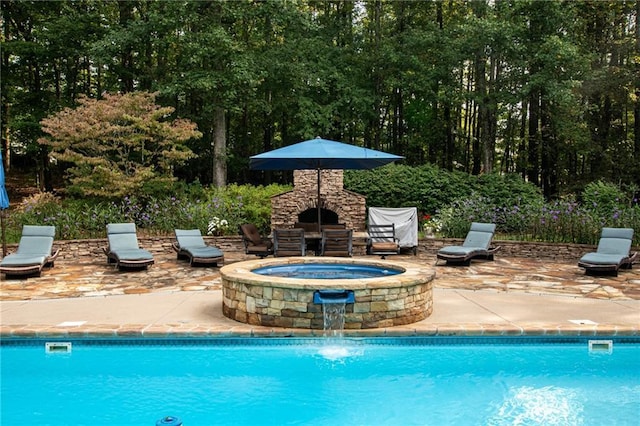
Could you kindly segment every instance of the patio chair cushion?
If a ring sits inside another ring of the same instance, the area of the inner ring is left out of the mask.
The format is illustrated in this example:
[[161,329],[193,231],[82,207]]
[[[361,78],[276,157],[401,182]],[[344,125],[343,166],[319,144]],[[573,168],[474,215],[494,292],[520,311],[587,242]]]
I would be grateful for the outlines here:
[[253,245],[260,245],[262,242],[262,238],[258,231],[256,226],[252,224],[245,224],[240,226],[245,236],[250,240]]
[[440,249],[438,253],[442,254],[455,255],[465,256],[476,251],[482,251],[482,249],[475,247],[452,246],[447,246]]
[[207,247],[205,242],[199,229],[191,229],[187,230],[181,229],[175,229],[176,238],[180,247],[183,248],[189,247],[190,248],[198,248]]
[[604,254],[614,254],[627,256],[630,250],[633,237],[633,228],[603,228],[601,234],[597,249],[597,253]]
[[208,246],[206,247],[183,247],[183,250],[188,251],[193,257],[200,258],[205,258],[212,257],[210,258],[219,257],[223,257],[224,253],[217,247]]
[[386,251],[397,252],[398,246],[399,245],[395,242],[372,242],[370,245],[370,250],[373,252],[382,251]]
[[615,265],[619,264],[625,260],[628,256],[616,254],[605,254],[593,252],[592,253],[588,253],[581,257],[580,262],[588,264],[607,265]]
[[495,232],[496,225],[491,223],[481,223],[473,222],[469,231],[463,243],[463,247],[472,247],[484,249],[488,249],[491,243],[493,236]]
[[130,260],[128,261],[139,260],[144,260],[149,259],[149,260],[153,259],[152,254],[146,250],[138,248],[139,249],[121,249],[111,252],[121,261]]
[[10,254],[3,259],[0,265],[3,267],[20,266],[40,265],[45,263],[48,256],[37,256],[24,254],[14,253]]
[[134,223],[116,223],[116,224],[107,224],[107,232],[110,250],[115,251],[139,249],[139,247],[135,225]]

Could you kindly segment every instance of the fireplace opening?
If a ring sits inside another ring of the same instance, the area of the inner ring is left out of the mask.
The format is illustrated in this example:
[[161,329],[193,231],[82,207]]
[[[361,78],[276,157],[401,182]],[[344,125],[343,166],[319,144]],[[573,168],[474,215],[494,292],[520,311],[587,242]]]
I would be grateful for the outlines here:
[[[310,208],[305,210],[298,214],[298,222],[305,223],[318,223],[318,212],[317,208]],[[322,224],[338,224],[338,214],[331,210],[323,208],[321,208],[321,216],[320,214]]]

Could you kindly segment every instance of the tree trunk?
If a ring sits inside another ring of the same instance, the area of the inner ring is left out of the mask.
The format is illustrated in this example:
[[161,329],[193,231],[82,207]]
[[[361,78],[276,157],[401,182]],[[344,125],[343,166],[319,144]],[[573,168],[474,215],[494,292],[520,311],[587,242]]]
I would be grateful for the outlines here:
[[[133,55],[131,46],[122,46],[122,50],[120,55],[121,63],[120,75],[121,81],[121,90],[125,93],[133,92],[134,88],[133,73]],[[135,5],[134,2],[118,0],[119,12],[119,25],[123,28],[127,28],[130,22],[133,18],[133,9]]]
[[[7,79],[3,78],[0,82],[0,94],[1,98],[0,115],[0,123],[1,133],[0,131],[1,144],[0,151],[3,155],[4,167],[7,172],[10,168],[11,160],[10,151],[9,110],[10,102],[7,89],[5,87]],[[9,70],[9,61],[10,55],[7,49],[3,49],[2,56],[2,66],[4,70]],[[9,29],[10,25],[3,25],[4,32],[3,36],[5,41],[11,41],[11,35]]]
[[213,184],[217,187],[222,187],[226,186],[227,174],[227,170],[226,137],[226,119],[224,109],[220,107],[214,107],[214,127],[213,150]]
[[552,199],[557,197],[558,193],[558,178],[557,173],[558,151],[556,141],[552,131],[551,121],[548,101],[543,98],[541,104],[541,143],[542,147],[541,154],[541,168],[543,192],[546,199]]
[[539,140],[540,136],[539,131],[539,115],[540,105],[539,94],[538,90],[534,88],[531,93],[529,99],[528,151],[527,176],[529,182],[539,186]]
[[[475,98],[478,106],[477,137],[478,148],[483,152],[480,158],[480,152],[476,153],[474,148],[474,174],[478,174],[481,170],[487,173],[492,173],[493,159],[493,144],[491,138],[491,123],[490,100],[486,71],[487,59],[484,49],[484,45],[480,45],[477,50],[474,58],[475,90]],[[484,19],[486,3],[482,2],[472,2],[475,16],[480,20]],[[479,160],[481,161],[481,166],[475,164]]]
[[519,136],[520,143],[519,141],[517,160],[516,167],[516,171],[524,180],[527,176],[527,156],[526,135],[527,123],[528,103],[525,99],[522,103],[522,110],[520,123]]
[[[634,113],[634,149],[633,154],[636,171],[635,175],[636,177],[636,184],[640,184],[640,61],[636,60],[635,64],[636,74]],[[640,57],[640,1],[636,1],[635,16],[635,40],[636,50],[635,52],[636,58]]]

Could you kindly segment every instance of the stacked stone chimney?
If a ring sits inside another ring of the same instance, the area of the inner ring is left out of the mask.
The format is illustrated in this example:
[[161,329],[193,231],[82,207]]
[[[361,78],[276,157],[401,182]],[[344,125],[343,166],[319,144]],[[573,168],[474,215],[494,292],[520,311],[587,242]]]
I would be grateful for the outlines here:
[[[366,215],[366,197],[351,191],[345,190],[343,186],[343,180],[344,174],[343,170],[321,170],[320,197],[320,207],[338,215],[338,223],[345,223],[346,228],[364,232]],[[271,217],[271,229],[282,228],[291,228],[299,220],[298,215],[310,209],[317,209],[318,205],[317,180],[317,170],[294,170],[294,189],[290,191],[271,197],[272,212]],[[316,218],[313,222],[318,222]]]

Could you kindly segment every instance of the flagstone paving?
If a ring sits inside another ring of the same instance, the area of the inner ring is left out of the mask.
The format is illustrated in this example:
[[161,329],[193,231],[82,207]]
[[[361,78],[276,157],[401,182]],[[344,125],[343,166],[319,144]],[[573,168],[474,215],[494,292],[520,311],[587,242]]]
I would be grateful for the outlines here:
[[[40,277],[10,278],[3,276],[0,282],[0,335],[5,337],[98,336],[315,336],[319,331],[253,326],[236,322],[222,316],[220,275],[217,267],[190,267],[187,262],[177,260],[173,252],[154,254],[156,263],[144,271],[119,271],[106,263],[105,257],[84,257],[58,260],[53,268],[45,269]],[[436,270],[434,312],[429,318],[414,324],[383,329],[353,330],[348,332],[358,336],[445,335],[533,335],[537,334],[640,335],[640,265],[634,265],[634,269],[620,271],[618,276],[589,276],[573,262],[497,257],[495,261],[473,261],[470,266],[446,266],[433,255],[422,253],[417,256],[405,255],[388,258],[433,265]],[[226,263],[256,258],[242,253],[225,253]]]
[[[205,291],[220,290],[221,282],[218,267],[190,267],[187,262],[177,260],[173,253],[155,255],[156,263],[145,271],[119,271],[107,263],[104,258],[81,258],[73,260],[58,260],[53,268],[45,269],[40,277],[18,278],[2,277],[0,289],[0,301],[87,297],[181,291]],[[436,256],[425,254],[419,256],[405,255],[388,258],[433,265],[436,269],[435,288],[478,290],[492,290],[502,292],[518,292],[616,300],[640,300],[640,268],[637,264],[634,269],[620,271],[619,276],[589,276],[575,263],[565,263],[523,258],[498,258],[494,261],[473,261],[470,266],[447,266],[441,261],[436,264]],[[226,263],[256,258],[239,253],[225,253]]]

